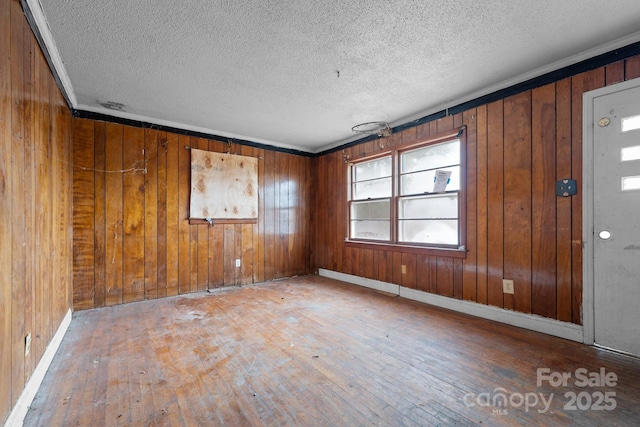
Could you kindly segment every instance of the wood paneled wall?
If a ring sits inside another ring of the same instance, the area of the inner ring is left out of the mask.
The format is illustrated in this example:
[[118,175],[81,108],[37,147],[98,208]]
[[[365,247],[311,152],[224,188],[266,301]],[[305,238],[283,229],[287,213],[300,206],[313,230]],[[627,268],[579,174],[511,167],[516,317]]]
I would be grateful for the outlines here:
[[[311,255],[312,233],[309,227],[312,203],[311,180],[311,158],[285,153],[153,130],[77,118],[73,122],[74,164],[73,187],[74,201],[73,272],[75,309],[86,309],[200,291],[221,286],[248,284],[312,272]],[[185,146],[220,152],[229,152],[259,158],[259,218],[257,224],[238,224],[190,225],[188,219],[190,180],[190,152]],[[241,259],[241,268],[235,268],[235,259]]]
[[[4,423],[20,395],[65,315],[71,306],[71,254],[72,248],[71,195],[71,115],[24,16],[18,0],[0,0],[0,425]],[[32,333],[31,353],[25,357],[25,336]]]
[[[317,267],[392,283],[441,295],[538,315],[577,324],[581,324],[582,283],[582,194],[567,198],[555,197],[555,181],[564,178],[576,179],[580,188],[582,176],[582,97],[584,92],[640,76],[640,57],[634,57],[457,114],[415,127],[381,140],[369,142],[322,156],[314,161],[314,178],[317,186],[315,227],[315,259]],[[467,257],[463,259],[346,246],[347,226],[346,180],[347,168],[344,158],[355,159],[377,152],[380,146],[400,146],[422,140],[433,134],[462,126],[467,125]],[[502,294],[502,278],[512,278],[515,284],[515,295]],[[401,265],[407,265],[406,274],[402,274]]]

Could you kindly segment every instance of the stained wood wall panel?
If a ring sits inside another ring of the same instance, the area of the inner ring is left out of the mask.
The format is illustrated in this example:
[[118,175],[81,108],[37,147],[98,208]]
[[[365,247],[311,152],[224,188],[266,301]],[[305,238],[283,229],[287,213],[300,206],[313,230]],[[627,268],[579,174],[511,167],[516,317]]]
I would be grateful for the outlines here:
[[532,175],[531,187],[532,199],[531,203],[532,221],[532,230],[537,230],[532,235],[532,243],[531,312],[545,317],[556,318],[556,293],[554,288],[556,276],[556,202],[555,189],[556,151],[555,128],[543,124],[556,122],[555,107],[555,84],[550,84],[532,91]]
[[[575,178],[580,185],[582,174],[582,97],[584,92],[640,76],[640,57],[634,57],[454,115],[432,121],[379,140],[371,141],[321,156],[314,160],[315,198],[314,235],[314,257],[317,267],[402,285],[437,294],[580,324],[582,316],[582,194],[564,199],[555,196],[555,181],[564,178]],[[347,234],[346,159],[356,159],[377,152],[381,147],[397,147],[427,138],[432,134],[467,125],[466,260],[432,255],[408,254],[392,250],[377,250],[372,258],[365,247],[346,246],[344,240]],[[515,295],[504,295],[502,289],[502,278],[514,279]],[[406,265],[407,272],[402,274],[401,265]]]
[[[23,14],[20,4],[17,0],[0,0],[0,211],[0,363],[0,425],[4,423],[42,357],[53,336],[72,303],[72,160],[71,115]],[[25,336],[30,333],[32,337],[31,352],[25,357]]]
[[503,203],[504,215],[503,258],[504,268],[503,273],[504,277],[514,280],[515,294],[504,294],[504,307],[524,312],[530,312],[531,304],[531,257],[532,235],[531,186],[532,179],[531,148],[531,92],[526,92],[505,99],[504,104],[504,141],[503,180],[504,196]]
[[[311,251],[312,233],[309,227],[312,212],[311,171],[311,158],[285,153],[160,131],[76,118],[73,122],[75,154],[74,197],[77,203],[74,213],[74,309],[82,309],[112,305],[204,290],[221,286],[242,285],[312,272]],[[190,152],[185,146],[218,152],[226,152],[258,158],[260,219],[254,224],[189,225]],[[241,267],[235,268],[236,258],[241,260]]]
[[[556,270],[556,286],[557,307],[556,312],[557,320],[571,322],[572,318],[572,243],[571,238],[572,224],[571,212],[572,198],[558,198],[556,202],[556,249],[557,253]],[[572,139],[571,126],[571,79],[564,79],[556,83],[556,124],[555,128],[556,136],[556,179],[562,179],[571,177],[571,143]]]

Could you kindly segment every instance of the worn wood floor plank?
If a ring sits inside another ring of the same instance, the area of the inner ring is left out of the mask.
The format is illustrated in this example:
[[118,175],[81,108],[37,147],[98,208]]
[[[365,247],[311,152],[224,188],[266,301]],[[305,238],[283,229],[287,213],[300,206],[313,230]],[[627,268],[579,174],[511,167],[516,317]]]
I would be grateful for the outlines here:
[[[636,425],[640,415],[640,360],[557,338],[456,313],[317,276],[305,276],[286,280],[77,312],[24,423],[29,426],[107,425],[112,426],[209,426],[282,425],[305,426],[370,425],[409,426],[436,425]],[[617,376],[616,384],[579,386],[578,368],[592,376],[604,370]],[[571,374],[565,386],[544,381],[538,386],[537,369],[548,368],[550,373]],[[591,405],[607,392],[617,407],[612,410],[587,410]],[[570,408],[572,392],[576,396],[578,408]]]

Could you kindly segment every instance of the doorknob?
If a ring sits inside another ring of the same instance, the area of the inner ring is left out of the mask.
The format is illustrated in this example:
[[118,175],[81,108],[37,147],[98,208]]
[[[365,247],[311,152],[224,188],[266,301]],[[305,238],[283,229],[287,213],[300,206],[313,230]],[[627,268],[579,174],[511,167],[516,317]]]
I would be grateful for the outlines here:
[[599,237],[604,240],[607,240],[611,238],[611,234],[609,231],[605,230],[599,232]]

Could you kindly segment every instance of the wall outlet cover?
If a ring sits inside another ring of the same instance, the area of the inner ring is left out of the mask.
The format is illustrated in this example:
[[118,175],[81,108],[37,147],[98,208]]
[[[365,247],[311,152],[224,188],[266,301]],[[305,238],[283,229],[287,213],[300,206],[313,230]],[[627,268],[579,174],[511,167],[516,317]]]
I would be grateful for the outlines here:
[[503,293],[508,294],[514,294],[514,284],[513,280],[507,279],[503,279]]

